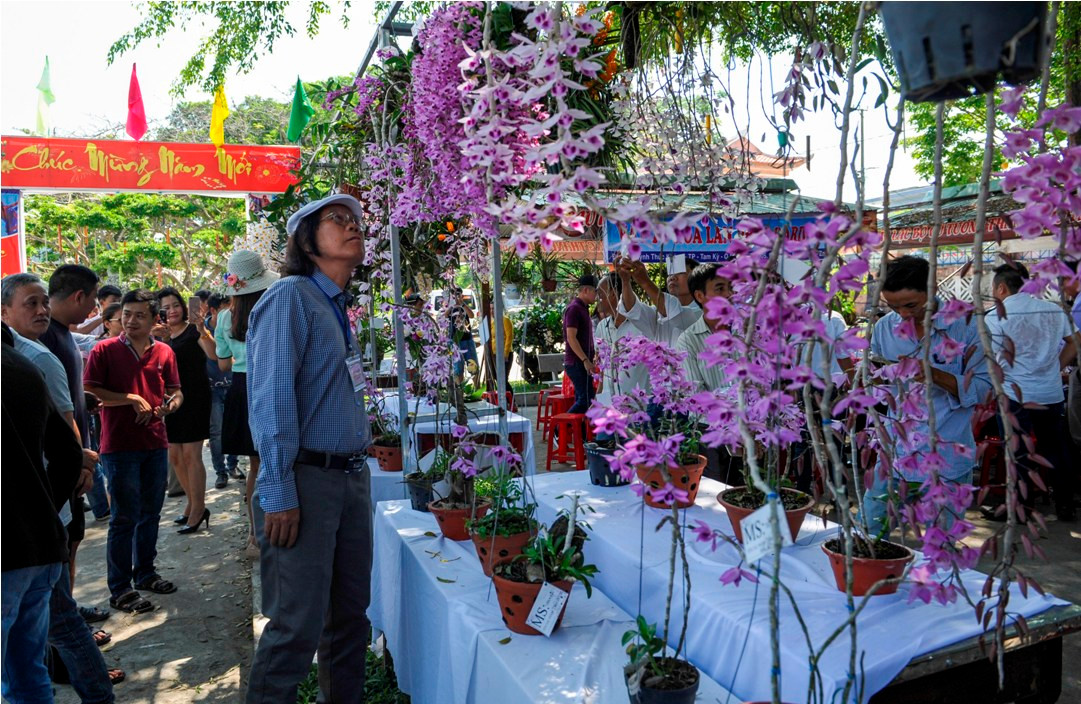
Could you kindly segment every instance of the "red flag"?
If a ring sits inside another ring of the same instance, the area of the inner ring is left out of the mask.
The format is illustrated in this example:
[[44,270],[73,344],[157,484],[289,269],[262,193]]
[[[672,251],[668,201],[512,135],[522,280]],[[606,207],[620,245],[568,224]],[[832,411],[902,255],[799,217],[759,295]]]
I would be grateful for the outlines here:
[[126,133],[138,142],[147,132],[147,121],[140,88],[136,74],[136,67],[133,62],[128,99],[128,110],[126,126]]

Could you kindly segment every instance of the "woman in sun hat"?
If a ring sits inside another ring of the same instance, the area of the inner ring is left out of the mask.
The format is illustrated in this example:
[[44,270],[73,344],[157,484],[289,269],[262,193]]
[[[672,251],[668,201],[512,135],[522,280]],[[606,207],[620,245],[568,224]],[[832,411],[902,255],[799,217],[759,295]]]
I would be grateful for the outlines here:
[[247,364],[247,347],[246,342],[250,312],[266,290],[279,278],[278,274],[268,271],[262,258],[258,253],[248,250],[240,250],[230,255],[225,281],[225,294],[232,299],[231,308],[220,311],[215,334],[219,367],[223,372],[232,372],[232,382],[227,392],[222,422],[222,452],[227,455],[248,456],[250,465],[247,476],[245,498],[249,516],[249,544],[254,545],[254,524],[251,512],[251,500],[259,467],[259,456],[252,439],[248,421],[248,396],[246,380]]

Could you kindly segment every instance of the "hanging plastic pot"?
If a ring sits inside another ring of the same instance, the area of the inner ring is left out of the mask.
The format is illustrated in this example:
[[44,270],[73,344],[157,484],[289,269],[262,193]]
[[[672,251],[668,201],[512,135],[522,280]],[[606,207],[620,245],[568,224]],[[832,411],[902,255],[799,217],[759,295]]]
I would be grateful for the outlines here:
[[993,88],[998,76],[1011,83],[1022,83],[1037,77],[1045,47],[1046,2],[913,2],[891,1],[881,3],[880,11],[905,99],[914,102],[934,102],[988,92]]

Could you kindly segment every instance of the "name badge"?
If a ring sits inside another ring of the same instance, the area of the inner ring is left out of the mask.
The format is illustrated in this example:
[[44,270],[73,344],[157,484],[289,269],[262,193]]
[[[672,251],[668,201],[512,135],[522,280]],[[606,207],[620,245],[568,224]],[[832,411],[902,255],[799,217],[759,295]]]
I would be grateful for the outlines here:
[[365,386],[365,381],[363,365],[363,359],[358,355],[354,355],[347,358],[345,364],[355,392],[362,390]]

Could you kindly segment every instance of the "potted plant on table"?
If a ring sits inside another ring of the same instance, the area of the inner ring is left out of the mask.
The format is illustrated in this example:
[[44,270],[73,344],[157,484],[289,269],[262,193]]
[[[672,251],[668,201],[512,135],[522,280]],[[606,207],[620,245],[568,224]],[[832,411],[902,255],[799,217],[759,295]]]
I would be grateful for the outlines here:
[[[771,453],[763,449],[759,456],[763,458],[759,464],[766,469],[764,479],[772,493],[778,494],[778,498],[783,507],[787,526],[793,541],[795,540],[806,515],[814,507],[814,500],[812,496],[785,485],[788,481],[780,477],[779,469],[784,466],[783,457],[770,457]],[[768,499],[767,494],[755,486],[752,480],[744,475],[745,485],[728,488],[718,495],[718,501],[725,510],[732,525],[733,534],[741,543],[743,539],[741,521],[766,504]]]
[[536,504],[523,501],[523,494],[519,484],[513,480],[509,472],[501,471],[491,477],[492,490],[487,497],[493,505],[493,509],[483,516],[468,522],[467,527],[486,576],[492,576],[493,565],[511,560],[522,554],[524,548],[538,534],[538,524],[534,517]]
[[389,472],[399,472],[403,470],[402,439],[400,432],[394,427],[398,419],[386,414],[375,413],[370,415],[371,426],[376,432],[368,451],[370,455],[376,458],[382,471]]
[[[596,566],[585,563],[583,549],[587,534],[576,517],[579,510],[577,495],[570,512],[564,512],[546,533],[539,534],[524,549],[520,556],[507,562],[494,564],[493,581],[503,620],[511,631],[526,635],[540,635],[539,631],[528,625],[527,620],[534,604],[544,585],[549,584],[569,595],[575,581],[582,582],[588,597],[593,593],[589,579],[597,573]],[[559,627],[568,601],[564,602],[554,628]]]
[[686,353],[672,349],[667,344],[640,337],[622,339],[618,354],[613,353],[615,348],[601,350],[599,365],[604,369],[616,370],[644,365],[651,381],[651,390],[636,388],[626,393],[613,395],[610,404],[595,403],[585,415],[592,421],[595,434],[615,438],[615,448],[609,461],[611,469],[629,483],[636,477],[640,481],[632,488],[653,508],[666,508],[673,503],[683,509],[694,504],[707,459],[700,452],[700,424],[701,408],[693,396],[696,389],[686,378],[682,365]]
[[447,496],[431,501],[427,507],[435,516],[442,532],[448,538],[459,541],[470,539],[465,522],[482,517],[490,509],[490,503],[477,501],[474,485],[474,479],[478,471],[475,461],[476,445],[469,436],[468,427],[461,425],[454,425],[451,433],[452,437],[459,440],[448,458],[449,462],[445,476],[448,484]]

